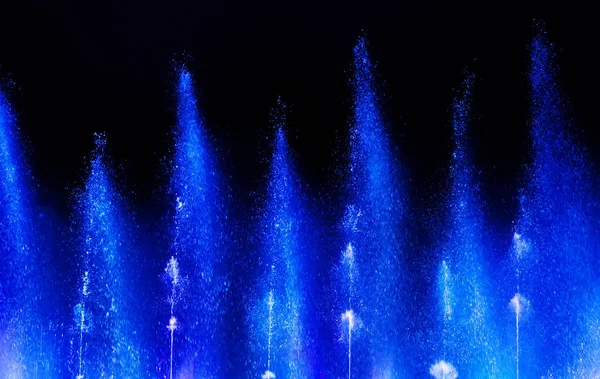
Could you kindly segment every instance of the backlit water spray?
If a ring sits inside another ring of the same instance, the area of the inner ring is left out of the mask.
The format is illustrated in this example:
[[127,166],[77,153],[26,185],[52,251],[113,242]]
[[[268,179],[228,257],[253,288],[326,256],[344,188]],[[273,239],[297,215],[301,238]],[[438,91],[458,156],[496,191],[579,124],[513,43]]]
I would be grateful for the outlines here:
[[[76,314],[78,314],[79,318],[79,335],[78,358],[79,367],[78,372],[77,379],[81,379],[84,378],[83,372],[84,366],[84,359],[83,355],[84,345],[84,335],[86,328],[86,304],[87,298],[89,294],[89,272],[86,270],[82,278],[82,285],[80,295],[80,302],[78,305]],[[88,264],[87,259],[85,259],[85,266],[87,270]],[[87,252],[86,255],[87,258]]]
[[519,336],[520,318],[527,301],[520,293],[520,277],[521,271],[520,264],[521,258],[527,249],[527,245],[522,236],[518,233],[514,233],[513,240],[514,250],[516,262],[516,268],[515,272],[517,284],[516,285],[516,293],[512,299],[511,299],[509,304],[511,308],[515,313],[515,342],[516,350],[515,354],[516,366],[515,370],[517,379],[519,378],[519,360],[520,356],[519,345]]
[[173,379],[173,352],[174,332],[177,328],[177,320],[174,314],[174,308],[179,296],[179,288],[182,280],[180,279],[178,262],[175,257],[171,257],[165,269],[165,272],[169,281],[171,292],[168,300],[170,307],[170,319],[167,328],[170,332],[170,361],[169,378]]
[[266,178],[266,195],[262,202],[260,212],[264,215],[260,219],[260,248],[261,276],[263,280],[257,283],[257,294],[253,301],[249,322],[253,338],[250,345],[254,353],[256,364],[248,375],[257,375],[257,370],[263,378],[297,378],[312,377],[306,354],[304,325],[306,315],[302,282],[302,272],[306,243],[303,243],[304,211],[302,188],[294,170],[293,159],[285,131],[286,105],[279,99],[277,108],[271,112],[274,125],[269,168]]
[[267,356],[267,369],[262,376],[263,379],[268,379],[275,378],[275,374],[271,370],[271,348],[273,333],[273,307],[275,303],[273,294],[273,290],[270,290],[267,304],[268,306],[268,332],[267,330],[268,336],[267,346],[268,351]]
[[348,378],[351,379],[352,367],[352,333],[355,326],[355,316],[352,307],[352,302],[354,294],[354,251],[351,243],[348,245],[343,255],[343,260],[348,272],[348,284],[349,288],[348,303],[348,309],[342,315],[342,322],[347,323],[348,343]]

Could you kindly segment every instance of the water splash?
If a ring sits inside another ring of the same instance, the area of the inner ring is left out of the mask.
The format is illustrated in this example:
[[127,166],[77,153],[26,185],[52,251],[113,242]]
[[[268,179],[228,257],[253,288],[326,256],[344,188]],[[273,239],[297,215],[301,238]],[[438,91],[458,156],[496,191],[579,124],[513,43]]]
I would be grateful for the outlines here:
[[456,369],[449,363],[442,360],[431,366],[430,370],[430,374],[437,379],[454,379],[458,377],[458,373]]

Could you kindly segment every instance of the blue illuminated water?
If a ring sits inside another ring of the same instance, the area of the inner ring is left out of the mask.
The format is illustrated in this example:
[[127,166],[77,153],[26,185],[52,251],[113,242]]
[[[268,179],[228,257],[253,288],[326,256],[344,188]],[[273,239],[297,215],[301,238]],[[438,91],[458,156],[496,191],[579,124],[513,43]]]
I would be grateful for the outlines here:
[[106,151],[106,141],[103,135],[95,135],[95,149],[90,160],[84,188],[77,198],[77,228],[79,232],[78,250],[80,258],[79,270],[80,280],[78,284],[78,301],[73,310],[74,346],[71,369],[74,377],[86,378],[91,377],[111,377],[136,378],[144,376],[146,364],[144,350],[144,334],[142,324],[142,314],[139,310],[140,299],[136,295],[139,291],[135,278],[139,275],[135,258],[136,254],[132,231],[125,201],[120,195],[114,182]]
[[[395,377],[403,373],[402,322],[404,314],[402,253],[403,185],[393,152],[393,148],[387,135],[379,108],[379,101],[372,63],[367,51],[367,40],[361,37],[354,49],[353,103],[354,117],[350,139],[350,149],[346,188],[348,201],[343,222],[344,227],[345,245],[340,247],[340,260],[345,267],[341,269],[340,291],[341,299],[337,317],[345,354],[351,355],[346,366],[339,369],[347,371],[345,376],[363,377],[370,376],[380,378]],[[389,301],[381,301],[382,297]]]
[[468,73],[454,100],[452,121],[454,144],[454,149],[451,162],[449,183],[450,189],[446,205],[449,211],[444,234],[438,247],[440,259],[437,281],[438,313],[441,348],[437,349],[442,353],[438,358],[454,366],[459,373],[464,372],[479,377],[501,377],[505,365],[502,359],[505,352],[501,349],[492,309],[494,304],[489,269],[484,263],[486,258],[490,256],[490,245],[486,243],[483,231],[485,226],[481,206],[479,188],[469,148],[469,135],[471,114],[471,99],[475,77]]
[[259,275],[257,279],[256,290],[257,295],[253,302],[247,326],[251,332],[250,348],[253,362],[248,377],[276,378],[297,378],[312,377],[310,364],[306,352],[306,311],[304,293],[301,280],[304,256],[309,253],[303,240],[303,196],[299,180],[294,171],[293,161],[284,129],[285,125],[286,106],[279,98],[277,108],[273,112],[272,156],[267,181],[267,195],[264,202],[259,230],[261,251]]
[[37,378],[47,377],[60,369],[57,360],[59,353],[54,336],[56,329],[49,317],[49,307],[47,303],[49,273],[44,265],[43,241],[35,238],[36,226],[40,226],[35,217],[35,209],[32,203],[34,196],[32,189],[33,184],[25,161],[14,114],[5,92],[0,87],[0,263],[0,368],[4,377],[26,377]]
[[529,169],[529,181],[522,194],[520,216],[515,230],[514,241],[515,266],[519,274],[517,284],[522,295],[529,300],[529,309],[525,309],[521,330],[521,376],[590,377],[598,376],[599,335],[597,331],[598,307],[597,253],[600,241],[597,235],[598,226],[597,201],[593,187],[595,180],[584,153],[569,131],[570,122],[563,97],[555,81],[556,69],[553,50],[541,27],[531,46],[531,66],[529,75],[531,98],[531,115],[532,163]]
[[[217,164],[204,126],[204,122],[198,110],[195,90],[191,74],[184,66],[177,70],[176,90],[177,122],[174,133],[174,145],[170,183],[170,202],[173,216],[170,226],[170,253],[163,257],[168,290],[165,294],[165,303],[169,303],[163,319],[165,355],[170,355],[169,334],[173,329],[173,377],[201,377],[205,378],[222,377],[225,337],[222,331],[222,319],[227,310],[224,303],[228,295],[228,281],[223,261],[225,254],[223,235],[227,214],[224,208],[223,193],[217,170]],[[159,371],[163,373],[170,371],[168,367],[161,367]],[[178,267],[176,279],[173,271],[174,265]],[[173,318],[175,329],[170,326]]]
[[[348,136],[340,142],[346,155],[337,168],[339,191],[309,185],[303,179],[305,168],[294,152],[295,140],[288,107],[278,99],[267,134],[264,172],[248,205],[230,193],[241,190],[222,163],[224,151],[210,133],[218,128],[203,118],[192,75],[184,65],[175,69],[173,131],[165,164],[166,184],[157,194],[166,200],[158,221],[141,218],[110,155],[110,139],[97,134],[80,188],[73,193],[73,215],[62,223],[48,220],[39,206],[8,90],[0,94],[0,378],[403,378],[413,377],[458,378],[587,378],[600,376],[600,247],[597,181],[585,149],[574,134],[565,97],[557,84],[553,48],[539,25],[530,47],[530,149],[510,235],[498,235],[481,183],[473,138],[477,77],[466,70],[451,106],[450,128],[452,152],[447,161],[447,185],[440,185],[437,214],[430,223],[415,221],[408,174],[394,144],[374,61],[369,55],[367,39],[359,38],[354,50],[351,83],[351,119]],[[410,232],[424,225],[427,244]],[[52,244],[51,233],[67,241]]]

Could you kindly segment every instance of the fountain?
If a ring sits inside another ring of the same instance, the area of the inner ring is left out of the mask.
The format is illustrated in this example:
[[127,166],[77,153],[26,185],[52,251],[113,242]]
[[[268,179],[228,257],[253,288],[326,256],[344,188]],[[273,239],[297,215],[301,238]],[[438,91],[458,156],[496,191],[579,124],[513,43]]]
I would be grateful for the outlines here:
[[288,378],[301,378],[310,376],[310,368],[305,356],[305,336],[304,332],[305,308],[300,278],[302,270],[302,255],[305,251],[301,245],[303,201],[299,183],[294,173],[289,149],[284,131],[285,121],[285,105],[279,98],[278,109],[273,111],[275,130],[272,158],[268,178],[267,197],[265,201],[261,224],[262,246],[261,262],[266,269],[258,290],[258,299],[249,321],[251,330],[255,330],[254,352],[259,366],[254,369],[261,372],[263,378],[283,377]]
[[527,300],[518,293],[511,299],[509,304],[515,313],[515,325],[516,355],[516,378],[519,379],[519,324],[520,316],[525,306]]
[[348,358],[348,378],[351,379],[352,367],[352,334],[356,324],[356,318],[352,306],[354,294],[354,280],[355,272],[354,251],[352,245],[349,243],[343,254],[343,264],[346,268],[348,284],[348,308],[341,316],[341,322],[347,324]]
[[594,179],[584,152],[570,132],[565,103],[557,83],[553,49],[546,37],[544,26],[539,23],[530,48],[531,58],[529,77],[531,100],[531,128],[532,162],[527,171],[529,181],[523,190],[518,224],[518,233],[513,237],[517,254],[516,267],[519,287],[515,313],[518,324],[522,306],[522,292],[526,291],[534,312],[530,316],[530,330],[518,325],[520,337],[527,333],[527,343],[519,342],[519,372],[521,376],[538,377],[551,373],[558,377],[591,377],[598,360],[591,357],[596,347],[600,349],[598,335],[592,326],[599,310],[590,299],[597,298],[597,279],[593,269],[597,266],[594,252],[599,242],[593,231],[597,230],[596,195],[593,190]]
[[43,261],[45,248],[36,235],[37,224],[35,219],[36,209],[31,201],[33,197],[31,176],[23,156],[16,119],[4,88],[0,88],[0,255],[1,259],[0,276],[0,372],[8,377],[25,378],[53,377],[59,366],[55,361],[58,345],[54,344],[53,335],[54,331],[47,327],[50,322],[48,314],[53,306],[46,301],[51,295],[52,288],[51,283],[46,283],[50,269]]
[[453,286],[451,273],[448,265],[445,260],[443,260],[438,275],[438,296],[440,303],[439,305],[442,311],[442,317],[441,322],[443,327],[442,332],[442,339],[443,359],[446,359],[448,344],[456,332],[452,323],[453,309],[455,306],[455,302],[453,294]]
[[130,243],[128,220],[125,216],[123,201],[115,189],[108,166],[106,152],[106,141],[103,135],[96,135],[95,142],[96,146],[91,159],[87,178],[83,191],[78,195],[77,210],[77,224],[80,235],[81,261],[82,272],[79,302],[75,307],[75,323],[79,342],[77,363],[73,370],[78,378],[113,377],[142,377],[144,370],[142,350],[142,324],[136,306],[136,299],[130,295],[135,289],[136,272],[132,271],[136,266],[133,247]]
[[[0,378],[224,378],[243,376],[262,379],[327,377],[368,378],[422,377],[429,374],[435,378],[480,377],[491,378],[600,377],[600,268],[597,257],[600,245],[597,182],[588,155],[570,130],[567,109],[558,85],[552,45],[547,41],[543,26],[538,26],[530,48],[531,136],[531,163],[526,167],[511,239],[487,224],[469,139],[475,76],[467,73],[452,105],[453,151],[439,225],[426,225],[433,255],[421,254],[422,238],[405,232],[409,217],[405,179],[384,124],[380,99],[366,39],[360,37],[354,49],[352,115],[342,199],[332,199],[333,212],[318,221],[313,199],[297,175],[286,133],[286,107],[280,99],[274,112],[269,165],[264,193],[257,207],[243,206],[242,219],[229,226],[232,206],[217,154],[198,107],[191,74],[183,65],[176,70],[176,123],[169,163],[168,205],[155,234],[144,235],[142,226],[123,197],[111,167],[104,135],[97,135],[82,189],[76,193],[71,232],[75,243],[64,243],[56,257],[73,252],[78,259],[72,266],[50,259],[65,272],[54,278],[46,254],[55,254],[44,242],[44,226],[57,227],[63,237],[61,226],[40,223],[31,176],[24,159],[15,117],[5,92],[0,93]],[[167,290],[145,290],[153,285],[141,282],[144,271]],[[141,244],[142,236],[157,244],[156,257]]]
[[169,379],[173,379],[173,351],[174,333],[177,328],[177,320],[174,314],[174,308],[180,297],[181,279],[179,273],[179,266],[177,260],[173,257],[171,257],[165,269],[166,279],[170,288],[170,294],[168,298],[168,302],[170,307],[170,319],[167,328],[170,332],[170,347],[169,370]]
[[[87,330],[86,323],[86,309],[85,305],[89,294],[89,272],[85,271],[82,278],[80,297],[80,303],[75,308],[75,317],[79,316],[78,325],[79,340],[77,361],[78,361],[77,379],[81,379],[84,378],[83,371],[84,373],[84,334]],[[86,253],[84,266],[88,268],[89,263],[86,259],[88,255]]]
[[[366,377],[371,372],[385,372],[394,377],[403,372],[402,340],[407,337],[400,333],[404,312],[402,305],[403,274],[401,261],[402,251],[403,192],[399,177],[400,171],[392,152],[392,147],[383,125],[373,72],[374,68],[367,51],[367,40],[360,37],[354,49],[353,104],[354,118],[350,138],[350,150],[346,191],[348,198],[347,212],[344,224],[346,243],[352,249],[345,254],[351,253],[351,259],[345,258],[349,276],[340,283],[350,300],[345,306],[354,316],[359,313],[365,334],[360,344],[352,346],[353,365],[350,359],[351,326],[348,322],[348,368],[356,370],[348,376]],[[360,268],[360,272],[354,270],[355,265]],[[389,300],[381,301],[382,296]]]
[[[177,273],[186,279],[185,293],[172,286],[185,311],[178,314],[177,321],[168,330],[172,338],[176,327],[183,339],[174,339],[178,349],[172,361],[177,375],[198,375],[204,378],[218,377],[224,357],[225,339],[221,333],[223,316],[227,311],[224,300],[228,286],[228,280],[224,270],[225,242],[220,237],[225,230],[227,213],[223,199],[224,193],[217,165],[203,121],[198,111],[192,76],[183,65],[177,71],[176,93],[177,109],[177,123],[174,133],[174,147],[171,165],[170,194],[174,213],[170,230],[172,259],[177,262]],[[170,320],[175,317],[171,306]]]
[[438,293],[442,317],[442,340],[444,356],[457,365],[457,370],[472,375],[492,378],[501,376],[501,366],[499,360],[500,347],[499,340],[495,334],[495,324],[490,309],[491,290],[484,264],[488,247],[483,238],[483,219],[479,204],[478,185],[474,181],[473,166],[470,161],[468,142],[471,100],[474,76],[467,73],[461,89],[453,102],[453,118],[452,122],[455,146],[450,171],[450,193],[447,204],[450,211],[446,237],[441,246],[443,260],[438,277]]

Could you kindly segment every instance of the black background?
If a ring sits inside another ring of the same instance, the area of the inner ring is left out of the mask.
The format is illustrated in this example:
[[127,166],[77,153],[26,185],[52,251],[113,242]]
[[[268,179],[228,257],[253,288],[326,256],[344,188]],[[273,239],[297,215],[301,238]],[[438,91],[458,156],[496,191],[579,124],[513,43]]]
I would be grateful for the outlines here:
[[535,19],[545,21],[550,39],[557,46],[560,84],[569,99],[574,131],[590,150],[593,162],[600,146],[600,134],[596,131],[600,58],[598,46],[600,31],[592,4],[528,2],[489,2],[465,3],[433,2],[345,3],[169,2],[41,2],[15,1],[0,4],[0,73],[14,103],[24,139],[28,142],[29,163],[39,185],[39,201],[68,216],[72,188],[80,186],[86,159],[93,146],[92,133],[106,131],[113,159],[134,202],[144,204],[156,202],[165,179],[160,175],[171,144],[170,131],[174,122],[173,83],[175,62],[186,61],[196,80],[200,106],[235,195],[259,191],[268,153],[269,111],[280,94],[291,107],[289,132],[301,177],[314,188],[314,195],[340,186],[337,170],[349,127],[351,90],[348,83],[352,62],[352,49],[359,35],[366,33],[384,95],[384,112],[399,158],[405,167],[413,198],[428,204],[443,180],[451,151],[449,118],[453,89],[460,85],[462,70],[468,65],[477,75],[473,145],[486,196],[497,210],[493,215],[507,225],[514,217],[515,197],[528,152],[527,49]]

